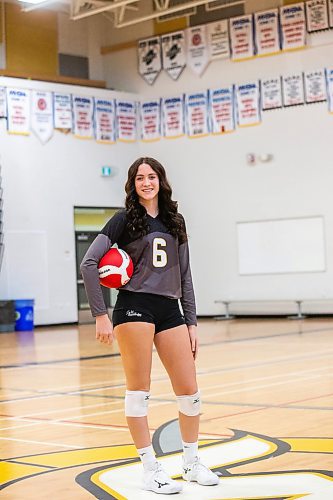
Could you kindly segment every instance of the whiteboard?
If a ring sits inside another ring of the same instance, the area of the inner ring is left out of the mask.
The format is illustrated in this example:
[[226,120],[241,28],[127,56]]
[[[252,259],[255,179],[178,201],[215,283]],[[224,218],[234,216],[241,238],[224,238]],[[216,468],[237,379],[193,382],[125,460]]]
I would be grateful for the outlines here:
[[260,274],[318,272],[325,271],[325,242],[323,217],[319,216],[314,217],[243,222],[237,223],[238,250],[239,275]]

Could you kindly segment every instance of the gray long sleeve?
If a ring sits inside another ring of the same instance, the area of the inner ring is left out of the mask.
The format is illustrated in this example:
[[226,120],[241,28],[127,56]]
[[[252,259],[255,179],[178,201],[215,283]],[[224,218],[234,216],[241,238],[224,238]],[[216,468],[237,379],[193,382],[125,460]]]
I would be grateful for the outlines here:
[[197,325],[195,296],[194,292],[191,271],[190,267],[190,263],[189,248],[187,240],[179,246],[179,256],[181,276],[181,282],[182,296],[180,300],[185,317],[185,321],[187,325]]
[[105,253],[111,248],[112,244],[109,238],[103,234],[98,234],[98,235],[88,249],[81,263],[80,268],[83,278],[88,299],[92,314],[95,317],[100,315],[107,314],[107,309],[104,300],[99,280],[98,263]]

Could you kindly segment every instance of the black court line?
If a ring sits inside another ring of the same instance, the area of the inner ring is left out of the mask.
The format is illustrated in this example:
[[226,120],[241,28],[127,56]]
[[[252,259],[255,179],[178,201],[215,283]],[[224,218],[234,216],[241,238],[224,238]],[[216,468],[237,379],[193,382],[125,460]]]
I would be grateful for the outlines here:
[[[27,395],[20,398],[13,398],[4,400],[0,400],[0,403],[7,403],[13,401],[44,398],[47,396],[57,395],[62,396],[78,396],[83,397],[113,399],[117,396],[94,394],[85,394],[85,392],[96,390],[119,388],[119,386],[125,386],[125,382],[124,384],[120,384],[101,386],[79,389],[67,392],[61,391],[46,391],[41,393],[41,390],[29,389],[13,389],[4,387],[0,387],[1,390],[10,390],[18,392],[29,392],[34,394],[38,393],[34,396]],[[292,361],[297,361],[323,357],[329,357],[333,355],[333,353],[329,354],[324,353],[318,356],[316,355],[305,355],[284,359],[279,359],[271,361],[266,361],[254,363],[247,363],[230,367],[208,370],[198,370],[196,375],[210,375],[210,374],[234,371],[241,369],[255,368],[263,366],[278,364],[283,363],[288,363]],[[152,382],[157,382],[167,380],[167,376],[152,379]]]
[[32,362],[20,363],[8,365],[0,365],[0,369],[17,368],[21,368],[33,366],[40,366],[52,364],[56,364],[77,361],[84,361],[98,359],[117,357],[120,356],[120,353],[112,353],[110,354],[90,356],[86,356],[73,358],[60,359],[47,361],[36,362]]
[[[290,332],[275,334],[251,337],[247,338],[232,339],[228,339],[215,342],[205,343],[201,343],[200,347],[214,346],[215,345],[245,342],[275,338],[289,336],[298,336],[308,334],[333,331],[333,324],[331,328],[317,329],[299,332]],[[85,356],[74,358],[70,358],[53,360],[37,362],[31,362],[21,363],[6,365],[0,365],[0,369],[19,368],[34,366],[39,366],[64,363],[76,361],[87,361],[97,359],[102,359],[115,357],[119,357],[121,353],[113,353],[109,354],[90,356]]]
[[42,467],[46,469],[53,470],[58,468],[54,466],[45,465],[30,463],[13,459],[2,459],[0,462],[12,463],[21,465],[30,466]]
[[[262,403],[264,404],[254,403],[227,402],[211,401],[202,400],[202,404],[212,405],[231,406],[249,407],[260,408],[266,408],[289,409],[312,410],[329,411],[333,411],[333,407],[306,406],[287,404],[270,404]],[[152,400],[155,398],[149,398]]]

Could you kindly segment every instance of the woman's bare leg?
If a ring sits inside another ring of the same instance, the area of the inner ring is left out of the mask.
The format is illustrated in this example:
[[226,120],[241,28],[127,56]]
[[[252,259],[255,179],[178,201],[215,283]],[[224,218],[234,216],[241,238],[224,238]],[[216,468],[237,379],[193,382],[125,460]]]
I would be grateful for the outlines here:
[[[126,378],[127,389],[131,391],[149,391],[150,387],[151,368],[152,360],[152,350],[155,328],[154,324],[139,322],[121,324],[115,327],[115,332],[121,355]],[[151,440],[148,426],[147,417],[127,417],[127,422],[136,448],[143,448],[151,445]]]
[[[189,395],[194,395],[198,390],[195,366],[187,327],[184,325],[157,333],[155,336],[154,342],[160,358],[168,373],[176,396]],[[190,443],[198,441],[199,423],[199,416],[187,416],[179,411],[179,423],[183,441]]]

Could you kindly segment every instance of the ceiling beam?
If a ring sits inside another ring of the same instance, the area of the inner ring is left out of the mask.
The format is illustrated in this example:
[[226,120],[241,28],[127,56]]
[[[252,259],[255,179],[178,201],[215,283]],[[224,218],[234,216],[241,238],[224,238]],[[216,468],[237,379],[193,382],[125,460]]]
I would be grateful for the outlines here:
[[117,9],[126,6],[130,4],[136,3],[139,1],[137,0],[118,0],[120,1],[111,2],[113,3],[107,2],[104,6],[89,10],[80,13],[80,12],[71,16],[72,21],[73,20],[77,20],[104,12]]

